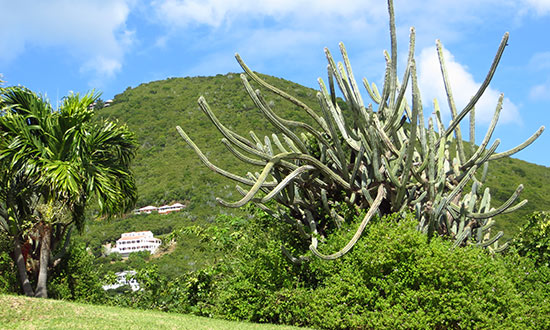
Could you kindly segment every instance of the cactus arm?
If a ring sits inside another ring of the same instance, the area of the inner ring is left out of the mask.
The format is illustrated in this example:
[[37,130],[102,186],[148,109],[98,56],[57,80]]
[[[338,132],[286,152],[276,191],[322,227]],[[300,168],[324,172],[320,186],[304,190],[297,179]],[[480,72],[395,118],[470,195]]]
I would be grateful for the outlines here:
[[[396,29],[393,2],[392,0],[388,0],[389,25],[390,27],[391,50],[390,71],[390,80],[389,89],[390,87],[389,100],[390,100],[389,105],[390,109],[394,107],[396,86],[397,80],[397,44]],[[424,126],[424,123],[421,125]]]
[[353,187],[357,174],[363,158],[364,157],[365,149],[364,145],[361,143],[360,149],[359,151],[355,156],[355,161],[350,178],[350,182],[349,183],[351,187]]
[[325,47],[324,50],[328,63],[328,66],[330,69],[334,78],[335,78],[340,90],[342,91],[344,98],[346,101],[350,99],[350,97],[348,94],[341,76],[339,73],[338,68],[328,48]]
[[245,196],[240,200],[236,202],[231,203],[227,202],[220,198],[216,198],[218,202],[222,205],[226,207],[238,208],[249,202],[258,192],[267,178],[276,163],[277,162],[272,160],[265,166],[262,172],[259,177],[255,183]]
[[281,244],[281,248],[283,255],[284,255],[293,263],[299,265],[304,263],[305,262],[309,261],[309,259],[307,256],[303,256],[295,257],[282,245]]
[[469,135],[470,145],[473,151],[475,147],[475,106],[471,108],[470,115],[470,123]]
[[457,247],[465,241],[471,234],[471,228],[468,226],[462,231],[460,233],[457,237],[453,245],[453,249]]
[[482,142],[474,154],[470,158],[462,167],[463,169],[468,167],[472,165],[485,149],[493,133],[499,118],[500,113],[502,108],[503,96],[502,92],[499,97],[498,103],[493,116],[492,120],[484,138]]
[[381,126],[378,116],[373,116],[373,120],[375,125],[376,131],[377,131],[380,138],[388,148],[394,155],[398,155],[400,153],[399,152],[390,139],[386,134]]
[[414,58],[415,44],[415,29],[411,27],[410,32],[409,52],[408,56],[407,65],[403,77],[402,81],[402,85],[400,86],[395,105],[395,110],[393,114],[391,119],[389,120],[384,128],[385,131],[389,131],[390,128],[403,112],[402,110],[406,105],[401,103],[406,102],[405,94],[410,76],[410,68],[411,62]]
[[491,200],[490,189],[488,188],[486,188],[483,195],[482,199],[480,203],[480,208],[478,209],[482,212],[484,212],[490,210],[490,204]]
[[435,200],[435,176],[436,172],[435,135],[433,120],[430,116],[429,120],[428,131],[428,195],[429,200]]
[[333,124],[336,124],[344,139],[350,147],[357,151],[360,149],[359,143],[351,137],[349,136],[348,131],[344,124],[341,120],[337,110],[334,106],[330,101],[330,96],[323,81],[319,77],[318,82],[321,88],[321,92],[317,92],[317,97],[321,106],[326,123],[327,121],[328,130],[333,138],[334,143],[340,145],[340,150],[342,145],[338,142],[338,135],[333,135],[337,133]]
[[273,150],[271,142],[268,136],[264,136],[264,143],[266,148],[266,152],[271,156],[273,156]]
[[[442,123],[440,108],[438,101],[435,97],[433,100],[434,109],[439,135],[445,137],[445,130],[443,122]],[[441,141],[443,142],[444,145],[445,143],[445,141]]]
[[376,213],[382,201],[386,194],[386,191],[383,185],[379,185],[378,189],[377,196],[362,221],[356,232],[350,241],[339,251],[335,253],[328,255],[323,254],[318,251],[317,246],[317,242],[312,239],[312,243],[309,247],[313,254],[322,259],[329,260],[338,258],[342,256],[351,250],[358,240],[365,228],[368,223],[371,219]]
[[346,189],[350,189],[349,183],[347,182],[328,167],[313,157],[308,155],[297,153],[290,153],[286,154],[282,154],[274,157],[281,157],[281,159],[298,159],[309,162],[313,166],[320,170],[323,173]]
[[327,71],[329,86],[330,91],[331,101],[333,104],[336,104],[336,95],[334,83],[334,76],[331,69],[330,65],[327,65]]
[[485,79],[476,93],[471,99],[458,116],[452,120],[445,134],[448,136],[456,127],[475,105],[477,103],[492,79],[505,48],[510,34],[506,32],[503,37],[491,66],[487,75]]
[[325,128],[323,123],[318,115],[309,107],[306,104],[285,92],[281,90],[276,87],[269,84],[263,80],[252,71],[244,62],[238,53],[236,53],[235,56],[239,64],[248,75],[255,81],[259,84],[267,89],[289,101],[299,107],[305,110],[317,123],[321,128]]
[[264,160],[258,160],[244,155],[237,150],[229,143],[227,139],[223,138],[222,137],[222,142],[231,153],[237,158],[244,162],[259,166],[264,166],[268,163]]
[[[451,111],[452,119],[457,118],[457,111],[453,96],[452,90],[449,81],[444,59],[443,48],[441,44],[440,40],[436,40],[436,47],[440,64],[440,67],[447,96],[448,104]],[[457,141],[457,148],[460,162],[462,165],[466,161],[465,156],[464,150],[461,130],[458,124],[455,129],[455,133]]]
[[482,213],[469,213],[468,216],[477,219],[484,219],[491,218],[497,215],[504,213],[508,213],[516,210],[520,208],[526,204],[527,200],[522,201],[513,207],[511,206],[518,198],[524,187],[520,184],[515,191],[509,198],[507,201],[506,201],[497,209]]
[[487,247],[493,244],[503,236],[503,232],[501,231],[499,231],[496,235],[492,237],[488,240],[483,242],[481,242],[478,244],[482,247]]
[[283,125],[291,127],[296,127],[301,128],[312,134],[315,138],[319,140],[319,142],[327,146],[330,146],[330,143],[323,137],[321,133],[320,133],[308,124],[301,122],[289,120],[280,117],[268,106],[263,98],[259,96],[262,101],[265,105],[266,110],[268,110],[273,118],[278,121]]
[[301,174],[315,169],[315,167],[308,165],[303,165],[305,166],[301,166],[293,171],[288,175],[275,187],[273,189],[270,193],[261,199],[261,202],[264,203],[270,200],[289,184],[291,183],[291,181]]
[[390,92],[389,91],[390,87],[391,65],[389,57],[386,57],[386,68],[384,78],[384,82],[382,92],[381,101],[378,105],[378,107],[377,114],[385,119],[389,117],[388,112],[387,101],[389,97]]
[[[345,160],[345,155],[343,151],[341,143],[336,130],[334,118],[330,115],[332,108],[330,103],[326,103],[329,101],[326,94],[316,93],[319,100],[326,123],[327,122],[331,137],[334,142],[335,149],[336,155],[340,163],[340,168],[344,174],[345,177],[348,177],[348,173]],[[345,140],[347,141],[346,135],[342,132]],[[340,127],[341,130],[345,128]]]
[[278,120],[273,114],[273,113],[264,102],[261,101],[259,95],[259,91],[254,91],[250,85],[245,75],[241,74],[240,76],[243,84],[247,92],[256,105],[264,114],[269,121],[278,129],[283,133],[293,140],[293,141],[302,152],[308,153],[307,149],[301,140],[291,131]]
[[460,193],[461,193],[466,185],[472,177],[477,169],[477,165],[474,165],[461,179],[459,183],[454,187],[447,197],[449,201],[452,201]]
[[486,151],[484,155],[479,158],[475,163],[475,164],[479,166],[480,165],[487,162],[488,159],[490,159],[490,156],[493,155],[496,149],[500,144],[500,139],[496,139],[491,147]]
[[418,95],[419,94],[417,82],[416,68],[416,64],[414,60],[411,63],[412,86],[413,94],[413,104],[411,124],[410,134],[409,141],[407,148],[405,163],[403,170],[403,174],[401,182],[401,187],[398,188],[397,196],[395,201],[396,205],[401,205],[403,201],[404,196],[406,187],[409,180],[410,175],[412,167],[413,154],[415,146],[416,140],[418,121],[418,114],[420,110]]
[[271,157],[265,153],[257,149],[251,147],[250,144],[244,143],[239,139],[235,137],[236,134],[225,127],[214,114],[211,110],[208,104],[202,95],[199,99],[199,105],[201,108],[214,124],[222,134],[226,138],[230,141],[235,145],[245,151],[267,160]]
[[[213,171],[235,181],[237,181],[247,185],[254,186],[255,182],[229,172],[218,167],[211,163],[208,159],[202,152],[178,125],[176,128],[180,135],[190,147],[194,150],[205,165]],[[265,182],[264,186],[268,187],[272,187],[276,186],[276,183]]]
[[356,102],[356,103],[359,107],[364,106],[364,104],[358,87],[352,71],[351,64],[348,57],[347,52],[343,43],[341,42],[340,41],[339,45],[346,70],[347,70],[347,74],[349,82],[351,86],[351,90],[353,93],[353,98]]
[[504,152],[492,155],[489,159],[490,160],[494,160],[502,158],[508,156],[512,155],[522,150],[528,146],[533,142],[541,135],[545,128],[545,126],[541,126],[531,137],[521,144],[517,146],[516,147]]
[[363,84],[369,95],[373,101],[377,104],[378,104],[381,102],[381,98],[379,94],[375,84],[373,82],[373,86],[372,90],[371,88],[367,79],[368,78],[363,78]]
[[278,137],[276,134],[272,134],[272,138],[275,144],[279,149],[280,151],[284,153],[288,152],[288,150],[283,146]]

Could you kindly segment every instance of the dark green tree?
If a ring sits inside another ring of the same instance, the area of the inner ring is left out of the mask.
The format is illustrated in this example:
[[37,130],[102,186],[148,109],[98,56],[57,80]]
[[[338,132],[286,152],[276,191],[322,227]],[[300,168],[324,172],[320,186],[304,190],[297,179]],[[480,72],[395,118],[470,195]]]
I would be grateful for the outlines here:
[[[2,229],[12,237],[14,242],[14,255],[25,295],[48,297],[46,288],[48,268],[56,258],[51,256],[51,252],[69,232],[74,224],[80,230],[84,227],[85,209],[90,199],[95,198],[101,215],[109,215],[119,213],[130,208],[136,199],[135,183],[129,167],[135,153],[134,135],[125,127],[109,121],[93,121],[94,109],[90,106],[100,96],[91,92],[85,95],[73,94],[66,97],[58,111],[54,110],[47,100],[25,88],[19,87],[3,88],[0,98],[1,115],[0,120],[0,163],[3,168],[1,201],[2,209],[0,213]],[[21,249],[22,243],[39,246],[38,275],[35,291],[31,286],[27,276],[25,258]]]

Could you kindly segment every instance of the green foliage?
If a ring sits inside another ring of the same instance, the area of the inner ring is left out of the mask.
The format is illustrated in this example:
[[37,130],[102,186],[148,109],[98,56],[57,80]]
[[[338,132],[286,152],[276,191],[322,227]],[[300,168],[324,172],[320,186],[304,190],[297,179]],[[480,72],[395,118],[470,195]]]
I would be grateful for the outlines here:
[[208,315],[210,305],[209,300],[211,292],[212,277],[210,273],[204,270],[188,273],[176,278],[169,279],[159,273],[158,265],[151,265],[138,270],[133,277],[140,284],[140,290],[133,292],[127,289],[121,290],[109,290],[109,297],[105,303],[112,305],[146,309],[159,310],[168,312],[191,313],[198,315]]
[[513,244],[519,254],[534,260],[539,265],[546,267],[550,267],[550,212],[535,212],[529,216],[527,222],[520,229],[519,233],[514,237]]
[[[452,249],[451,243],[437,238],[428,243],[426,237],[416,230],[416,221],[410,217],[404,219],[394,216],[375,221],[349,254],[330,262],[314,259],[308,264],[294,265],[281,256],[278,244],[286,241],[285,237],[278,238],[277,223],[264,227],[264,232],[258,232],[253,221],[241,229],[242,235],[236,240],[234,256],[220,266],[217,280],[212,297],[214,314],[228,319],[258,322],[281,323],[325,329],[374,329],[475,328],[479,329],[546,328],[550,325],[550,285],[550,272],[548,267],[536,267],[531,260],[512,254],[494,257],[477,248]],[[338,246],[349,239],[350,232],[346,226],[339,237],[333,236],[327,243],[327,248]]]
[[13,261],[13,259],[7,251],[10,251],[11,243],[6,236],[0,233],[0,293],[18,292],[18,285],[16,275],[17,274],[16,267]]
[[[0,230],[6,231],[13,242],[14,259],[17,263],[20,280],[25,294],[47,297],[47,280],[49,263],[52,259],[50,253],[75,224],[78,230],[83,228],[88,200],[96,200],[99,212],[103,215],[122,213],[132,206],[136,198],[135,182],[129,167],[135,151],[134,135],[124,126],[108,121],[93,121],[94,112],[91,106],[99,95],[92,92],[82,96],[72,93],[64,98],[59,109],[53,109],[48,100],[23,87],[10,87],[1,90],[0,99],[0,174]],[[21,248],[21,244],[31,244],[39,251],[38,266],[30,268],[39,272],[35,291],[30,284]]]
[[94,257],[86,249],[83,245],[72,245],[65,256],[57,266],[53,268],[49,282],[49,291],[51,298],[58,299],[92,303],[104,303],[106,296],[102,288],[98,268],[93,264]]

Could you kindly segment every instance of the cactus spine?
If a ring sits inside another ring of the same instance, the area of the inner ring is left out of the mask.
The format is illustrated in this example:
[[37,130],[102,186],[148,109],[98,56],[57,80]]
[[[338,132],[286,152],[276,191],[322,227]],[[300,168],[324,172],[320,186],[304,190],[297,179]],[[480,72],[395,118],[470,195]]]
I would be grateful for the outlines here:
[[[212,164],[181,128],[177,127],[178,132],[206,165],[215,172],[249,187],[248,190],[237,185],[237,191],[244,197],[232,203],[218,198],[219,202],[228,207],[240,207],[252,201],[274,217],[292,224],[304,238],[310,240],[310,250],[315,256],[325,259],[333,259],[342,256],[352,248],[374,215],[408,210],[415,211],[419,222],[418,229],[427,233],[431,237],[437,234],[454,240],[454,246],[473,244],[495,251],[502,251],[507,245],[497,245],[502,231],[491,237],[490,229],[496,215],[513,211],[526,204],[526,200],[516,203],[523,188],[519,186],[504,204],[496,208],[492,207],[489,188],[482,189],[489,162],[515,153],[531,144],[544,131],[543,126],[529,139],[515,148],[496,154],[500,139],[488,147],[502,107],[503,95],[499,97],[492,121],[483,140],[475,150],[466,150],[459,124],[468,114],[470,118],[470,143],[474,149],[475,123],[475,106],[492,79],[507,43],[508,33],[504,35],[485,80],[470,101],[461,111],[457,111],[447,73],[441,43],[437,41],[437,51],[452,118],[447,127],[442,122],[438,102],[434,100],[435,115],[429,118],[426,129],[417,77],[415,57],[415,30],[411,27],[408,59],[402,81],[397,77],[397,43],[392,0],[388,0],[390,23],[391,53],[385,53],[386,61],[385,78],[381,94],[375,84],[363,79],[363,84],[373,103],[364,103],[344,45],[340,42],[340,51],[344,62],[335,62],[329,50],[324,48],[328,64],[328,87],[322,79],[318,79],[320,90],[317,95],[321,110],[320,115],[298,99],[267,83],[252,71],[236,53],[236,58],[245,73],[240,76],[245,89],[257,107],[278,131],[262,141],[251,131],[251,140],[225,127],[216,117],[202,96],[198,99],[199,106],[223,135],[222,143],[238,158],[245,163],[263,166],[262,173],[249,173],[244,177],[224,170]],[[345,220],[335,206],[340,202],[359,212],[366,209],[365,215],[351,240],[341,250],[327,254],[320,251],[319,241]],[[287,100],[305,111],[312,119],[316,126],[279,117],[264,98],[261,92],[252,88],[248,79],[252,79],[266,90]],[[346,101],[348,114],[337,104],[336,85]],[[305,257],[293,257],[283,246],[283,251],[293,262],[301,262]],[[405,92],[409,83],[412,87],[412,103],[408,103]],[[279,204],[276,210],[266,205],[272,200]],[[481,178],[476,177],[478,169],[482,169]],[[465,191],[470,182],[470,192]]]

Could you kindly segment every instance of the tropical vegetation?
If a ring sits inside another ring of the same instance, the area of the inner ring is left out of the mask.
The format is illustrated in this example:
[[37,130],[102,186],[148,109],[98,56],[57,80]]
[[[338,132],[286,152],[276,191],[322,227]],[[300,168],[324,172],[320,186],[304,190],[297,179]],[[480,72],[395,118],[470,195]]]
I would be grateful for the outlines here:
[[[73,227],[83,230],[87,206],[92,201],[101,215],[121,213],[132,207],[136,197],[135,183],[129,167],[135,152],[134,135],[123,125],[107,121],[93,122],[94,110],[89,106],[98,98],[97,94],[90,93],[83,96],[72,94],[66,97],[59,109],[54,109],[46,99],[23,87],[3,87],[0,97],[0,129],[1,139],[0,144],[1,188],[0,227],[12,242],[12,250],[23,292],[28,296],[47,297],[47,279],[49,267],[59,262],[70,240],[70,234]],[[26,267],[30,267],[32,276],[37,275],[35,289],[30,283],[36,279],[28,276]],[[60,253],[52,255],[53,250]]]
[[[0,94],[0,291],[105,305],[94,307],[0,295],[0,300],[21,309],[0,311],[0,327],[18,327],[20,318],[35,328],[35,319],[24,308],[40,309],[40,322],[46,327],[73,327],[89,320],[81,311],[97,316],[99,326],[120,326],[104,316],[121,315],[133,325],[178,327],[175,322],[196,322],[193,318],[164,314],[167,324],[151,311],[141,314],[118,308],[125,307],[243,321],[334,329],[423,328],[550,328],[550,267],[548,169],[508,157],[537,139],[543,127],[526,142],[509,151],[497,153],[498,139],[489,147],[503,98],[497,100],[495,115],[483,142],[463,141],[459,123],[469,115],[471,136],[475,136],[475,104],[493,75],[509,37],[505,34],[484,83],[460,113],[455,107],[439,42],[437,47],[452,120],[445,126],[437,107],[426,128],[416,77],[413,30],[403,79],[397,79],[397,56],[392,1],[388,1],[391,45],[382,89],[363,81],[373,105],[364,103],[343,44],[341,48],[343,63],[336,64],[328,49],[329,73],[327,85],[319,78],[321,92],[251,71],[237,54],[237,59],[246,73],[212,77],[175,78],[143,84],[117,95],[110,106],[102,108],[98,94],[69,95],[57,110],[44,98],[22,87],[3,87]],[[164,242],[156,253],[136,252],[126,258],[105,248],[124,232],[150,230]],[[134,206],[166,204],[177,201],[188,205],[184,211],[170,214],[134,215],[128,211]],[[127,284],[107,291],[101,286],[117,282],[116,272],[134,270],[125,276],[138,282],[141,289],[134,291]],[[210,327],[246,326],[217,320]],[[71,317],[52,318],[54,307]],[[407,85],[412,85],[412,103],[406,102]],[[249,188],[232,191],[234,180]],[[530,200],[517,203],[520,192]],[[500,229],[512,228],[506,237]],[[208,323],[201,318],[195,327]]]

